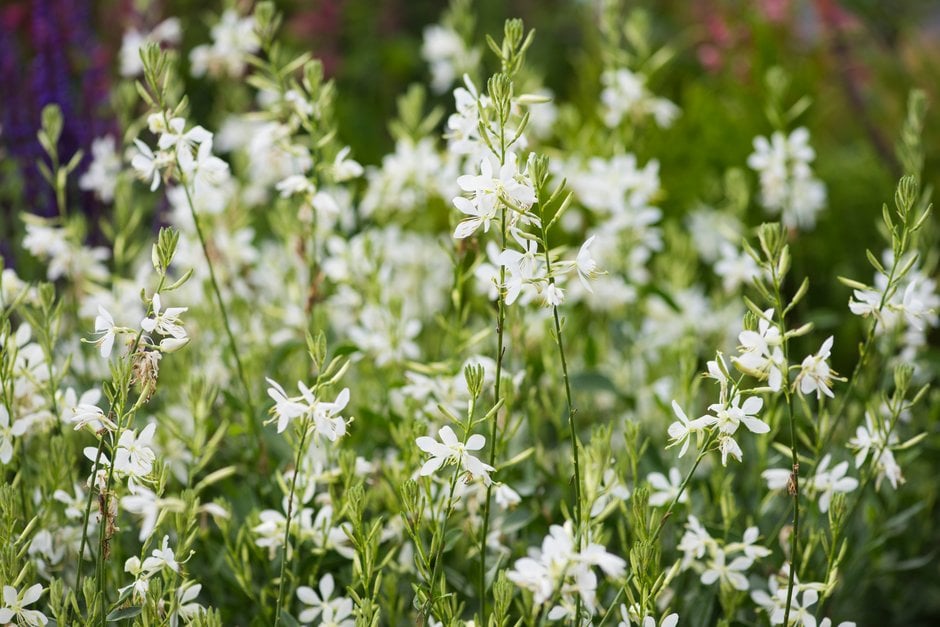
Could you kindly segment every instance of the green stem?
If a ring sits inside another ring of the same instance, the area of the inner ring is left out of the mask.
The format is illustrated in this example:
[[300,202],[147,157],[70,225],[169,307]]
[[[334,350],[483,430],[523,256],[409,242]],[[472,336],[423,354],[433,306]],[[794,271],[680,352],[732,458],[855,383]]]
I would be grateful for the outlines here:
[[666,522],[670,518],[675,507],[679,501],[701,461],[709,451],[711,444],[715,441],[718,432],[716,428],[709,435],[691,468],[685,476],[676,495],[668,507],[650,541],[655,542],[658,538],[664,527]]
[[[506,267],[501,265],[498,292],[497,333],[497,353],[495,377],[494,403],[498,405],[501,399],[501,385],[503,358],[505,353],[504,338],[506,307],[503,290],[506,279]],[[486,552],[491,510],[492,488],[492,483],[486,487],[486,497],[483,506],[483,515],[482,532],[480,540],[480,555],[479,592],[483,625],[487,624],[486,583]],[[490,450],[489,465],[495,467],[498,438],[498,410],[493,416],[490,426]],[[505,205],[501,211],[501,246],[505,251],[506,241],[506,210]]]
[[793,596],[796,571],[797,567],[797,554],[799,534],[799,500],[800,496],[799,473],[799,462],[797,448],[797,437],[796,422],[793,412],[788,373],[789,365],[789,357],[787,333],[784,315],[785,309],[781,293],[781,283],[782,277],[776,274],[777,264],[771,260],[770,266],[777,309],[779,317],[778,327],[782,341],[782,349],[784,357],[784,369],[782,389],[784,393],[791,440],[791,473],[788,489],[793,497],[793,528],[791,536],[790,553],[790,565],[788,581],[787,597],[783,624],[788,625]]
[[432,571],[429,583],[429,591],[428,600],[424,612],[425,621],[429,618],[435,601],[435,592],[437,589],[437,580],[440,569],[444,547],[446,540],[447,525],[454,506],[453,497],[455,490],[457,478],[460,473],[460,469],[456,468],[451,479],[448,499],[444,518],[439,528],[440,530],[436,537],[436,544],[432,538],[432,550],[434,550]]
[[[256,415],[250,386],[247,380],[236,341],[232,330],[227,311],[216,276],[213,263],[209,255],[207,244],[192,198],[188,182],[181,177],[181,181],[199,241],[209,270],[210,280],[217,303],[219,307],[230,348],[234,358],[239,379],[244,391],[249,414],[247,421],[249,429],[259,445],[259,451],[262,437]],[[178,171],[183,172],[177,157],[176,162]]]
[[300,471],[301,457],[304,451],[307,434],[309,430],[309,417],[304,417],[300,442],[295,455],[294,472],[291,482],[284,536],[282,562],[280,568],[279,582],[275,621],[275,627],[280,624],[281,613],[284,599],[286,567],[288,561],[289,537],[293,511],[296,483]]

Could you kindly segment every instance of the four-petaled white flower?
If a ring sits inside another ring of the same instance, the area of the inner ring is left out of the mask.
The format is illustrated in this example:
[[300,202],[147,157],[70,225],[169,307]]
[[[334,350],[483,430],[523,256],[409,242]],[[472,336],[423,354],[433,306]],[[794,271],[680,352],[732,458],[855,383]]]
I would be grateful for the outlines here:
[[767,379],[769,388],[774,391],[779,391],[783,382],[783,376],[786,371],[784,355],[782,348],[783,338],[778,327],[772,323],[774,309],[765,310],[759,321],[757,331],[749,330],[742,331],[739,336],[742,352],[740,356],[732,359],[733,363],[743,372],[761,380]]
[[102,334],[95,340],[95,344],[99,346],[101,357],[108,358],[112,350],[116,335],[116,330],[114,321],[111,315],[103,306],[98,305],[98,314],[95,319],[95,332]]
[[738,591],[745,591],[749,587],[747,579],[742,573],[750,567],[752,561],[743,556],[736,558],[727,564],[725,551],[721,549],[715,549],[712,553],[712,557],[701,576],[701,582],[709,586],[717,581],[721,584],[726,583]]
[[649,498],[649,505],[656,507],[666,505],[679,497],[677,502],[682,503],[688,501],[688,492],[683,490],[680,494],[680,489],[682,478],[678,469],[674,467],[669,470],[668,480],[662,473],[656,472],[651,473],[646,477],[652,489]]
[[4,585],[2,593],[3,605],[0,609],[0,624],[13,624],[13,619],[17,619],[18,624],[34,627],[48,624],[48,619],[41,611],[26,609],[26,606],[33,604],[39,599],[43,591],[42,584],[36,584],[18,593],[14,586]]
[[590,251],[590,247],[594,241],[597,235],[592,235],[582,244],[576,257],[575,266],[580,282],[586,290],[593,293],[593,289],[590,285],[589,280],[593,279],[602,274],[598,269],[597,264]]
[[268,394],[276,402],[272,410],[277,420],[277,431],[281,434],[292,420],[303,417],[310,418],[315,436],[323,436],[333,443],[346,433],[347,420],[338,414],[348,405],[350,394],[348,388],[344,388],[339,394],[334,402],[328,402],[317,399],[312,389],[307,387],[303,382],[298,382],[300,396],[290,398],[280,384],[267,377],[269,385]]
[[176,559],[173,549],[168,545],[169,537],[165,535],[162,541],[161,548],[153,550],[152,556],[145,559],[142,565],[142,570],[148,574],[152,574],[161,570],[167,568],[177,573],[179,572],[179,563]]
[[179,319],[179,315],[188,311],[188,307],[171,307],[162,311],[162,305],[160,294],[155,293],[152,300],[153,317],[144,318],[141,322],[141,328],[148,333],[156,332],[180,340],[186,338],[186,332]]
[[28,420],[22,418],[13,422],[11,427],[9,414],[4,404],[0,403],[0,464],[7,464],[11,460],[13,453],[13,438],[23,436],[29,425]]
[[763,406],[763,400],[759,397],[753,396],[746,399],[739,408],[740,396],[736,395],[729,404],[719,403],[713,404],[708,408],[715,415],[709,419],[715,425],[722,434],[733,435],[742,422],[752,433],[761,434],[769,432],[770,426],[755,416]]
[[335,583],[332,575],[328,573],[321,578],[319,585],[319,594],[309,586],[300,586],[297,590],[297,597],[306,606],[297,617],[301,623],[309,623],[321,616],[321,625],[328,625],[336,627],[351,627],[356,623],[352,617],[353,604],[351,599],[344,597],[331,598],[335,589]]
[[801,394],[806,395],[815,392],[820,400],[824,394],[831,398],[835,398],[831,388],[834,373],[826,361],[830,356],[834,338],[830,336],[823,343],[817,354],[807,356],[802,362],[800,372],[796,378],[794,386],[798,385]]
[[468,481],[481,478],[486,486],[491,483],[489,472],[496,470],[468,452],[473,451],[480,451],[485,445],[485,436],[478,434],[472,434],[465,443],[460,442],[452,428],[448,426],[444,426],[438,431],[440,442],[429,436],[418,437],[415,442],[421,450],[432,456],[426,461],[420,470],[420,476],[426,476],[432,474],[446,464],[456,464],[461,472],[466,472]]
[[692,434],[701,433],[707,426],[711,424],[711,417],[705,416],[691,421],[675,400],[672,400],[672,406],[678,421],[672,423],[668,428],[668,434],[671,440],[666,448],[682,444],[678,457],[682,457],[687,451]]

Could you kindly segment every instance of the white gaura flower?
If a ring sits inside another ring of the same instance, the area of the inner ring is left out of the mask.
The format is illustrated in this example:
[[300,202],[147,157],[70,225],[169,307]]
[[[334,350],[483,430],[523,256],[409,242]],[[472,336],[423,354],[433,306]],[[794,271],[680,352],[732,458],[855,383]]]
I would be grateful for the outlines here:
[[93,139],[91,149],[92,161],[85,173],[79,178],[79,188],[86,191],[92,191],[102,202],[109,203],[113,200],[118,177],[121,171],[121,159],[116,150],[114,137],[109,135]]
[[463,191],[471,194],[471,198],[457,197],[453,200],[455,207],[469,217],[459,223],[453,237],[460,239],[470,236],[482,225],[487,233],[491,221],[495,218],[500,207],[505,207],[508,212],[508,222],[512,225],[522,218],[529,223],[538,220],[527,212],[536,199],[533,185],[524,174],[519,172],[515,153],[509,152],[498,173],[494,173],[493,160],[489,155],[480,162],[480,175],[465,175],[458,177],[457,183]]
[[171,307],[162,311],[162,304],[159,292],[155,293],[152,300],[152,305],[153,313],[152,317],[144,318],[141,322],[141,328],[148,333],[156,332],[162,335],[182,339],[186,337],[186,332],[179,319],[180,314],[187,312],[189,307]]
[[739,336],[742,353],[739,357],[732,358],[733,363],[743,372],[760,380],[766,379],[772,391],[779,391],[783,382],[783,376],[786,371],[784,355],[782,349],[783,339],[777,326],[772,323],[774,308],[765,311],[759,321],[757,331],[749,330],[742,331]]
[[160,152],[156,154],[152,151],[150,147],[139,139],[135,139],[134,142],[138,152],[131,159],[131,165],[141,180],[151,183],[150,190],[155,191],[159,187],[161,179],[161,171],[171,163],[171,159],[164,153]]
[[100,349],[100,355],[104,358],[108,358],[112,350],[116,335],[116,329],[112,315],[102,306],[98,305],[98,314],[95,319],[95,332],[101,334],[94,342]]
[[139,534],[139,541],[143,542],[153,534],[163,503],[153,491],[143,486],[135,486],[134,493],[121,498],[120,503],[123,510],[142,516]]
[[482,225],[484,232],[488,232],[491,221],[496,218],[498,207],[495,201],[482,199],[472,201],[459,195],[453,199],[454,206],[462,213],[468,217],[459,222],[452,236],[457,239],[463,239],[472,236]]
[[711,585],[717,581],[721,584],[727,584],[739,591],[746,591],[749,586],[747,578],[742,574],[751,564],[751,560],[745,557],[738,557],[726,564],[726,554],[721,548],[712,551],[712,557],[701,576],[701,582],[707,585]]
[[27,625],[31,627],[48,624],[48,619],[40,610],[30,610],[25,607],[32,604],[39,599],[43,591],[42,584],[36,584],[18,593],[14,586],[4,585],[2,593],[4,607],[0,607],[0,624],[12,624],[15,618],[18,625]]
[[820,400],[824,394],[830,398],[834,398],[831,387],[835,372],[831,370],[827,362],[830,356],[834,338],[830,336],[823,343],[818,353],[806,357],[801,364],[801,369],[794,383],[794,387],[798,387],[801,394],[806,395],[815,392]]
[[751,432],[757,434],[769,433],[770,427],[756,416],[763,406],[763,401],[760,397],[752,396],[744,401],[743,406],[739,407],[740,395],[736,395],[729,404],[718,403],[710,406],[709,410],[714,413],[714,418],[710,418],[710,422],[718,427],[719,432],[733,436],[742,422]]
[[162,541],[161,548],[153,550],[152,556],[145,559],[142,565],[142,570],[152,575],[166,567],[174,572],[179,573],[179,563],[176,559],[173,549],[168,545],[169,537],[165,535]]
[[588,282],[603,273],[598,270],[597,264],[590,252],[590,247],[594,241],[597,235],[592,235],[581,246],[577,255],[575,265],[580,282],[587,291],[593,293],[593,289]]
[[338,183],[362,176],[364,171],[362,165],[353,159],[348,158],[351,151],[350,147],[346,146],[337,154],[332,165],[333,177]]
[[[802,597],[800,600],[797,594],[793,594],[790,605],[790,612],[789,616],[790,624],[806,627],[817,627],[815,616],[807,609],[818,601],[818,592],[813,589],[808,589],[803,591]],[[777,591],[777,595],[784,599],[784,606],[775,608],[770,618],[770,623],[776,625],[783,624],[786,613],[786,597],[788,593],[784,587]]]
[[501,509],[506,510],[510,509],[521,502],[521,498],[518,493],[506,484],[498,483],[494,492],[494,500]]
[[686,452],[692,435],[702,433],[712,420],[710,416],[706,416],[690,421],[684,412],[674,399],[672,403],[673,410],[678,420],[672,423],[668,428],[668,434],[670,438],[670,442],[666,448],[682,444],[678,457],[682,457]]
[[164,127],[162,118],[154,122],[155,117],[163,118],[163,114],[155,113],[150,115],[150,121],[152,129],[154,124],[163,131],[158,140],[158,149],[163,150],[174,148],[178,158],[182,159],[187,157],[191,160],[195,146],[212,140],[212,133],[200,126],[195,126],[185,131],[186,119],[179,117],[172,118]]
[[0,403],[0,464],[5,465],[10,462],[13,452],[13,438],[22,436],[26,432],[29,422],[25,419],[16,420],[11,427],[9,413],[4,404]]
[[348,388],[344,388],[339,394],[334,402],[328,402],[317,399],[312,389],[298,381],[299,396],[289,398],[283,388],[274,380],[267,378],[269,385],[268,394],[275,402],[275,406],[271,410],[277,421],[277,432],[282,433],[291,421],[301,417],[310,418],[315,437],[323,436],[333,443],[346,434],[347,420],[338,414],[348,405],[350,394]]
[[756,544],[760,533],[758,527],[753,526],[746,529],[741,542],[735,543],[730,543],[725,546],[725,550],[730,553],[737,551],[743,552],[745,557],[752,563],[757,559],[769,556],[773,553],[768,549],[760,545]]
[[72,409],[73,414],[69,421],[75,424],[74,430],[79,430],[87,426],[93,431],[97,433],[103,429],[113,432],[117,431],[117,425],[105,415],[103,411],[98,406],[90,404],[79,404]]
[[319,585],[319,594],[309,586],[300,586],[297,591],[297,598],[306,606],[298,616],[298,620],[303,623],[309,623],[321,616],[321,625],[329,625],[337,627],[352,627],[355,623],[352,617],[353,604],[350,599],[343,597],[331,598],[335,590],[335,583],[332,575],[328,573],[321,578]]
[[722,458],[722,465],[727,467],[727,458],[729,455],[741,462],[743,453],[735,439],[729,435],[721,435],[718,442],[719,448]]
[[157,423],[150,422],[141,432],[138,437],[136,431],[128,429],[122,432],[118,442],[118,447],[115,456],[115,469],[134,477],[145,477],[151,473],[156,456],[151,447]]
[[682,567],[687,568],[692,564],[702,559],[707,551],[717,550],[717,543],[710,535],[705,528],[694,515],[690,515],[685,526],[685,531],[677,547],[684,554],[682,562]]
[[856,436],[849,440],[848,447],[856,451],[855,463],[857,469],[862,465],[871,453],[871,465],[877,474],[876,487],[880,487],[881,482],[886,476],[894,489],[904,481],[902,470],[896,461],[890,446],[898,443],[898,436],[890,430],[890,422],[886,420],[880,425],[875,425],[875,420],[868,411],[865,415],[866,425],[857,427]]
[[465,443],[461,443],[450,426],[444,426],[438,431],[440,442],[431,437],[423,436],[416,439],[417,446],[423,451],[431,456],[424,464],[420,470],[420,476],[429,476],[446,464],[456,464],[461,472],[466,473],[468,482],[481,477],[485,485],[491,484],[489,473],[495,470],[492,466],[484,463],[468,452],[481,450],[485,445],[485,436],[478,434],[472,434]]
[[[650,506],[659,507],[671,502],[680,494],[679,490],[682,480],[681,474],[677,468],[674,467],[669,470],[668,480],[662,473],[656,472],[651,473],[647,476],[647,480],[652,489],[649,499]],[[683,491],[677,502],[682,503],[688,501],[688,491]]]
[[831,459],[831,454],[826,454],[819,463],[814,476],[809,479],[808,489],[820,494],[818,503],[820,512],[824,513],[828,511],[831,500],[835,493],[847,493],[855,490],[858,486],[858,479],[846,476],[849,464],[846,460],[835,465],[831,470],[827,470]]
[[207,609],[196,601],[201,590],[201,584],[190,581],[184,583],[177,589],[178,609],[171,617],[171,627],[177,627],[180,617],[187,624],[199,615],[205,612]]
[[565,297],[564,290],[554,282],[550,282],[545,288],[542,295],[544,300],[545,307],[559,307],[564,301]]

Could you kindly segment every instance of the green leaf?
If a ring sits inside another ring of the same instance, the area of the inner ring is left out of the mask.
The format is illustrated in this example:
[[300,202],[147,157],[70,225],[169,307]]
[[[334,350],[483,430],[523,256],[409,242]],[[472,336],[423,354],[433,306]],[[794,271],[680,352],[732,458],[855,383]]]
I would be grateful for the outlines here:
[[137,616],[142,613],[143,607],[141,606],[129,606],[112,611],[106,618],[106,622],[116,622]]

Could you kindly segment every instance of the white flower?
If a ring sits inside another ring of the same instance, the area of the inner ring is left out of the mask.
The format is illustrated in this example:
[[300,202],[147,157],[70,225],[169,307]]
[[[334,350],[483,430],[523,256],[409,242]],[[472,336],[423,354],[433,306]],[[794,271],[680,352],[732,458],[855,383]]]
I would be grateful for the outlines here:
[[117,425],[105,415],[103,411],[98,406],[90,404],[79,404],[72,409],[73,414],[70,421],[75,424],[74,430],[79,430],[89,425],[92,431],[97,432],[106,429],[111,432],[117,431]]
[[678,469],[674,467],[669,469],[669,476],[668,480],[662,473],[656,472],[651,473],[646,477],[652,489],[649,499],[650,506],[659,507],[671,502],[679,495],[677,503],[688,502],[688,491],[683,491],[680,497],[679,489],[682,482],[682,478]]
[[830,336],[823,343],[817,354],[808,356],[803,360],[800,371],[793,385],[799,384],[800,393],[805,395],[817,392],[817,398],[821,399],[823,394],[831,398],[835,398],[831,388],[834,373],[826,362],[830,355],[834,337]]
[[601,94],[602,110],[604,122],[609,128],[617,128],[625,118],[636,121],[651,114],[657,125],[664,128],[669,127],[679,113],[678,107],[668,100],[655,97],[645,86],[646,76],[637,74],[626,68],[604,70],[601,80],[604,87]]
[[471,194],[471,199],[456,197],[453,201],[456,208],[470,217],[464,219],[455,230],[454,237],[458,239],[470,237],[481,225],[487,233],[491,221],[495,218],[500,207],[505,207],[508,212],[508,222],[512,225],[521,218],[525,221],[532,222],[537,219],[530,215],[523,216],[536,199],[533,185],[526,176],[518,171],[515,153],[509,152],[498,173],[494,173],[494,165],[492,157],[488,156],[480,162],[480,175],[462,175],[456,180],[462,190]]
[[747,578],[742,574],[751,564],[751,560],[745,557],[739,557],[732,560],[730,564],[726,564],[726,556],[723,550],[716,548],[712,553],[712,557],[701,576],[702,583],[709,585],[717,581],[723,584],[726,583],[735,589],[741,591],[746,591],[749,586]]
[[163,44],[178,44],[181,36],[180,20],[174,17],[166,20],[157,25],[150,33],[141,33],[135,29],[131,29],[124,33],[119,54],[120,64],[120,74],[124,77],[132,77],[140,75],[143,71],[143,64],[140,53],[145,43],[151,42]]
[[129,512],[143,517],[139,534],[139,541],[143,542],[153,534],[161,509],[162,502],[153,491],[143,486],[135,486],[134,493],[121,498],[120,503],[122,508]]
[[891,426],[888,420],[876,425],[875,420],[870,413],[866,411],[865,418],[866,424],[857,428],[855,437],[849,439],[848,446],[856,451],[855,463],[857,469],[864,463],[870,452],[872,453],[871,464],[877,474],[876,487],[880,487],[881,481],[887,476],[894,489],[904,480],[901,469],[897,463],[890,447],[898,442],[898,436],[891,431]]
[[177,562],[173,549],[168,545],[169,537],[165,535],[162,541],[161,548],[153,550],[152,556],[145,559],[142,565],[142,570],[151,575],[165,568],[167,568],[179,574],[179,562]]
[[494,491],[494,500],[501,509],[505,510],[513,508],[516,505],[521,502],[521,498],[519,494],[510,487],[508,485],[499,483]]
[[438,432],[441,442],[427,436],[423,436],[416,439],[416,443],[419,448],[431,456],[424,464],[420,470],[420,476],[427,476],[435,472],[445,464],[456,464],[461,472],[466,472],[468,481],[481,477],[485,485],[489,485],[491,481],[488,473],[495,470],[492,466],[484,463],[475,456],[470,455],[468,451],[480,451],[485,445],[485,436],[478,434],[472,434],[465,443],[461,443],[450,426],[444,426]]
[[[800,625],[807,627],[816,627],[816,621],[814,616],[809,612],[808,608],[816,603],[818,599],[818,594],[816,590],[812,589],[806,589],[802,595],[802,601],[795,592],[793,593],[790,606],[790,614],[789,619],[791,624]],[[771,615],[770,620],[771,624],[783,624],[786,612],[785,607],[788,592],[786,588],[782,588],[777,591],[777,595],[783,599],[784,607],[776,607]]]
[[786,371],[784,355],[782,349],[783,339],[777,326],[772,324],[774,309],[765,310],[759,321],[757,331],[749,330],[742,331],[739,336],[742,352],[740,356],[732,359],[733,363],[743,372],[760,380],[767,379],[768,385],[772,391],[779,391],[783,382],[783,376]]
[[171,618],[171,627],[176,627],[179,618],[181,618],[187,623],[206,611],[205,607],[195,601],[201,591],[201,584],[190,581],[182,583],[177,590],[178,608]]
[[29,422],[24,418],[15,421],[11,427],[10,422],[10,417],[5,405],[0,402],[0,464],[6,464],[10,462],[13,452],[13,438],[22,436],[26,432]]
[[186,332],[179,319],[180,314],[187,312],[189,307],[171,307],[161,312],[162,306],[160,295],[159,293],[155,293],[152,300],[152,306],[153,312],[152,317],[145,318],[141,322],[141,328],[146,332],[151,333],[155,331],[165,336],[171,336],[177,339],[182,339],[186,337]]
[[234,9],[225,9],[218,22],[211,28],[212,44],[196,46],[190,53],[191,72],[193,76],[200,77],[206,74],[215,77],[225,76],[236,78],[243,74],[248,57],[259,49],[260,41],[255,30],[256,25],[253,16],[240,17]]
[[122,432],[118,442],[118,447],[115,456],[115,469],[134,477],[144,477],[150,474],[153,468],[153,464],[156,458],[151,446],[157,423],[150,422],[137,436],[136,431],[128,429]]
[[847,461],[841,462],[827,471],[831,458],[831,454],[826,454],[820,461],[814,476],[810,478],[807,486],[810,490],[820,493],[819,504],[820,512],[824,513],[828,511],[831,500],[834,493],[848,493],[858,488],[858,479],[846,476],[849,465]]
[[817,214],[826,204],[826,189],[824,184],[813,176],[810,164],[816,156],[809,142],[809,132],[804,128],[797,128],[788,137],[779,131],[774,133],[769,140],[764,137],[756,137],[753,143],[755,151],[748,157],[747,164],[759,174],[761,187],[761,203],[769,213],[782,213],[782,222],[788,228],[813,228]]
[[597,264],[590,252],[590,248],[597,235],[593,235],[585,241],[580,248],[576,260],[576,268],[579,279],[586,290],[590,292],[594,292],[589,283],[589,279],[595,279],[601,272],[597,269]]
[[40,611],[26,609],[26,606],[35,603],[40,597],[43,591],[42,584],[36,584],[18,593],[14,587],[4,584],[2,594],[4,607],[0,607],[0,623],[4,624],[9,623],[16,617],[18,624],[31,626],[46,625],[49,619]]
[[100,200],[109,204],[113,199],[118,176],[121,171],[121,159],[115,148],[115,139],[109,135],[93,139],[91,148],[92,161],[87,170],[79,179],[79,186],[81,190],[93,191]]
[[554,282],[550,282],[545,288],[543,294],[543,298],[546,306],[557,307],[563,303],[565,297],[564,290]]
[[710,424],[712,420],[710,416],[706,416],[690,421],[684,412],[675,400],[672,400],[672,407],[678,421],[672,423],[668,428],[668,434],[670,438],[670,442],[666,448],[682,444],[678,457],[682,457],[687,451],[692,434],[700,433]]
[[137,556],[132,556],[125,561],[124,567],[124,571],[134,576],[134,582],[118,589],[119,593],[122,594],[127,590],[132,589],[132,599],[139,602],[146,597],[149,587],[149,579],[153,573],[144,571],[140,560]]
[[745,400],[743,406],[739,407],[740,395],[736,395],[729,404],[719,403],[711,405],[708,409],[716,416],[709,421],[716,426],[722,434],[733,435],[742,422],[754,434],[763,434],[769,432],[770,427],[756,416],[763,406],[763,401],[760,397],[752,396]]
[[161,170],[168,166],[172,161],[170,157],[162,152],[155,154],[150,147],[139,139],[135,139],[134,143],[138,151],[131,159],[131,165],[141,180],[151,182],[150,190],[154,191],[159,187],[161,179]]
[[116,336],[116,330],[114,321],[111,315],[103,306],[98,305],[98,314],[95,319],[95,332],[102,334],[95,340],[95,344],[100,346],[100,353],[103,358],[109,358]]
[[307,607],[298,615],[298,620],[303,623],[313,622],[317,617],[321,617],[321,624],[336,627],[351,627],[356,623],[352,617],[353,604],[350,599],[343,597],[331,598],[335,589],[335,583],[332,575],[328,573],[321,578],[319,585],[319,593],[307,586],[300,586],[297,590],[297,597]]
[[769,556],[772,552],[768,549],[762,546],[756,544],[759,537],[759,530],[755,525],[746,529],[741,542],[737,543],[728,543],[724,549],[728,552],[740,551],[744,553],[744,557],[752,563],[757,559]]
[[315,437],[323,436],[333,443],[346,433],[347,421],[339,413],[347,406],[350,396],[348,388],[344,388],[339,394],[334,402],[327,402],[317,399],[312,390],[301,382],[297,382],[301,395],[289,398],[283,388],[274,380],[267,378],[269,385],[268,394],[275,402],[275,406],[271,410],[277,421],[277,430],[280,434],[286,429],[290,421],[299,418],[305,417],[310,418]]
[[720,451],[722,458],[722,465],[727,466],[727,458],[729,455],[741,462],[743,453],[735,439],[729,435],[721,435],[718,442]]
[[707,551],[717,550],[717,544],[704,527],[694,515],[690,515],[685,526],[686,531],[681,538],[677,548],[684,553],[682,565],[685,569],[691,564],[703,558]]
[[339,151],[332,165],[333,177],[338,183],[362,176],[364,170],[361,164],[353,159],[348,158],[351,151],[351,147],[347,146]]

